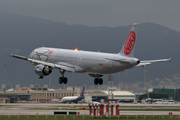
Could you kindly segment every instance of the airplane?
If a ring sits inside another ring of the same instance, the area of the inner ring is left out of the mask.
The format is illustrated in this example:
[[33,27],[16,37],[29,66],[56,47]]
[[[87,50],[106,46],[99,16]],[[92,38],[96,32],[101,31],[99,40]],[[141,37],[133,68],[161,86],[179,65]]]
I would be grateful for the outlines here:
[[84,99],[84,95],[85,87],[83,87],[81,94],[78,96],[73,96],[63,97],[62,100],[63,103],[70,102],[68,103],[74,102],[75,103],[79,103],[77,102],[83,99]]
[[100,104],[100,102],[92,101],[89,103],[87,104]]
[[134,56],[135,45],[137,37],[138,24],[134,23],[122,48],[120,52],[116,54],[98,52],[84,51],[76,49],[75,50],[65,49],[54,48],[46,47],[42,47],[34,49],[28,57],[21,56],[13,54],[10,54],[10,57],[13,57],[28,61],[33,65],[35,66],[35,72],[39,77],[39,79],[43,79],[43,77],[48,75],[51,74],[52,70],[54,69],[58,69],[63,77],[59,77],[58,82],[59,80],[59,84],[63,84],[61,83],[67,84],[68,79],[64,75],[65,72],[78,73],[88,74],[90,76],[95,78],[94,80],[94,84],[97,85],[101,85],[103,84],[103,80],[101,77],[104,75],[109,75],[124,71],[128,69],[132,68],[136,66],[145,66],[150,64],[154,62],[170,61],[171,59],[172,58],[168,59],[150,60],[142,61],[132,56]]
[[59,103],[59,99],[51,99],[50,103]]

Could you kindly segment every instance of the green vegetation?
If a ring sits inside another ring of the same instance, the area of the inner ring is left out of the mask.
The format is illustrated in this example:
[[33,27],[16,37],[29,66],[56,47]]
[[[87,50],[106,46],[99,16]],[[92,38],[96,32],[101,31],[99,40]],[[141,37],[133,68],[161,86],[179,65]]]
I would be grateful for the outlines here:
[[[157,99],[168,99],[169,97],[169,95],[165,93],[150,93],[149,96],[150,98]],[[139,99],[139,100],[146,99],[147,98],[147,94],[144,94],[140,96]]]
[[133,119],[140,120],[144,119],[151,120],[149,119],[160,120],[164,119],[167,120],[173,120],[178,119],[176,120],[180,119],[180,116],[176,115],[170,115],[172,116],[168,115],[122,115],[114,117],[106,117],[104,116],[94,117],[86,115],[82,116],[84,115],[70,115],[72,116],[68,115],[1,115],[0,118],[2,120],[17,120],[21,119],[30,120],[55,120],[59,119],[68,120],[90,119],[97,120],[104,120],[111,119],[109,120],[114,119],[114,120],[123,119]]

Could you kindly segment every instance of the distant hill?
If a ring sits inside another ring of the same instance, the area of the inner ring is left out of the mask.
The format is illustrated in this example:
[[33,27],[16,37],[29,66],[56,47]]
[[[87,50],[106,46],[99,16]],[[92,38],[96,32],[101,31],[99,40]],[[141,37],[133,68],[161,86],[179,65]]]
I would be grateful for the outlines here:
[[[64,87],[64,85],[58,84],[58,79],[61,75],[58,70],[54,70],[50,77],[48,76],[43,79],[44,80],[39,80],[37,75],[34,72],[34,67],[30,65],[27,61],[24,61],[9,57],[9,54],[13,52],[13,53],[18,54],[24,56],[28,56],[33,49],[43,46],[60,48],[73,49],[77,47],[79,49],[91,51],[96,51],[100,50],[101,52],[118,53],[121,49],[124,42],[130,30],[131,26],[107,27],[103,26],[97,27],[92,27],[81,25],[69,25],[65,23],[55,22],[47,20],[19,15],[10,13],[0,12],[0,48],[1,60],[0,79],[0,83],[4,85],[4,70],[3,65],[6,64],[8,65],[7,70],[7,83],[15,85],[16,84],[41,84],[39,85],[49,84],[49,79],[52,79],[52,83],[55,88]],[[172,62],[156,63],[150,65],[150,80],[154,80],[157,78],[162,78],[179,73],[180,69],[179,61],[180,59],[180,46],[180,32],[162,26],[154,23],[144,23],[139,25],[136,48],[135,52],[135,56],[141,60],[168,58],[172,57]],[[144,82],[144,74],[143,70],[148,68],[136,67],[125,72],[116,74],[114,77],[114,84],[120,84],[125,82],[131,84],[138,82]],[[65,73],[69,80],[67,85],[85,85],[89,86],[94,85],[93,80],[94,79],[87,75],[79,74]],[[107,76],[104,76],[104,84],[107,84]]]

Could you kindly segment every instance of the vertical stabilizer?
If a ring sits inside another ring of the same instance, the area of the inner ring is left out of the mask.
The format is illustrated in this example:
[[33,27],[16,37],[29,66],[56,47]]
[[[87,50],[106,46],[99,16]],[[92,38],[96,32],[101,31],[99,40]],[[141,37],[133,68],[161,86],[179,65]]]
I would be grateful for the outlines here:
[[85,86],[84,86],[80,95],[80,97],[84,96],[85,88]]
[[138,25],[137,23],[134,23],[132,27],[126,40],[121,50],[118,54],[120,54],[126,56],[133,57],[134,56],[134,52],[137,35]]

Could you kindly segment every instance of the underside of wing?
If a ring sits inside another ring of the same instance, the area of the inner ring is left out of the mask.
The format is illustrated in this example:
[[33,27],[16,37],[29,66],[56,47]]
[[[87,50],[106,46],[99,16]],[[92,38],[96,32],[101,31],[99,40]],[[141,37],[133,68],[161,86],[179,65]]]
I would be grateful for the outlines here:
[[75,69],[73,65],[67,65],[52,63],[46,62],[32,59],[28,59],[28,61],[29,61],[36,64],[40,64],[51,67],[55,69],[60,69],[64,70],[68,72],[75,72]]

